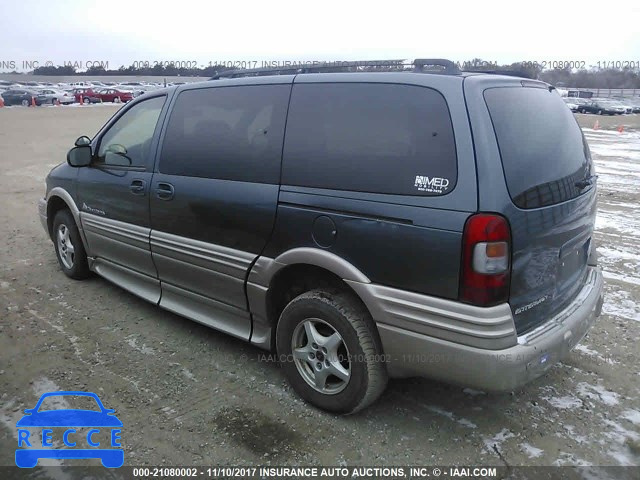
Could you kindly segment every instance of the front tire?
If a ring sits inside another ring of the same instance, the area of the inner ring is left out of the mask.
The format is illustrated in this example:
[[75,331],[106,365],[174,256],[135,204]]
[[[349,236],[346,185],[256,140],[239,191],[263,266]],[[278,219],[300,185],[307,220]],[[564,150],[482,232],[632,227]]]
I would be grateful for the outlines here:
[[85,250],[78,230],[73,217],[69,210],[65,209],[57,212],[54,218],[53,227],[53,238],[56,254],[60,267],[67,276],[73,279],[79,280],[86,279],[90,274]]
[[293,389],[306,401],[320,408],[331,412],[348,414],[357,412],[373,403],[385,389],[387,382],[387,374],[383,359],[381,343],[374,323],[368,311],[356,297],[346,292],[331,293],[323,290],[314,290],[299,295],[288,304],[281,314],[276,333],[276,345],[282,368]]

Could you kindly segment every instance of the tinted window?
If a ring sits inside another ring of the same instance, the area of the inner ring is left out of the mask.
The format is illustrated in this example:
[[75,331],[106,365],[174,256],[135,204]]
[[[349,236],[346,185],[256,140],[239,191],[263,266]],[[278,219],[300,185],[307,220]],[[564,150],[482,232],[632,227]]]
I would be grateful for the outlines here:
[[159,171],[166,174],[267,183],[278,183],[286,112],[290,89],[290,85],[259,85],[257,86],[219,87],[184,91],[179,94],[170,117],[162,149]]
[[521,208],[534,208],[559,203],[575,197],[585,190],[580,190],[575,184],[591,174],[591,162],[589,149],[575,118],[558,94],[547,89],[515,87],[511,88],[495,88],[486,90],[484,96],[487,103],[497,139],[508,189],[513,202]]
[[299,84],[294,86],[287,125],[283,163],[283,184],[356,191],[406,195],[435,195],[447,193],[456,184],[457,166],[453,131],[449,111],[443,96],[434,90],[415,86],[384,84]]
[[100,141],[97,158],[97,162],[107,165],[128,166],[145,166],[149,158],[151,141],[166,97],[162,96],[143,101],[133,106],[120,117],[116,121],[103,136]]

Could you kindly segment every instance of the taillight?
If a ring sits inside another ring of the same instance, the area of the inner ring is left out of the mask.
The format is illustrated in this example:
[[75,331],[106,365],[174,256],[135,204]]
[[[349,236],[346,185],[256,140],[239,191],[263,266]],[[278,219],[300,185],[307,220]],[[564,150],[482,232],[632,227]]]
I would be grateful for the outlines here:
[[463,235],[463,257],[460,287],[460,300],[480,306],[490,306],[508,301],[510,282],[511,243],[510,228],[507,221],[504,217],[493,214],[477,214],[470,217],[466,222]]

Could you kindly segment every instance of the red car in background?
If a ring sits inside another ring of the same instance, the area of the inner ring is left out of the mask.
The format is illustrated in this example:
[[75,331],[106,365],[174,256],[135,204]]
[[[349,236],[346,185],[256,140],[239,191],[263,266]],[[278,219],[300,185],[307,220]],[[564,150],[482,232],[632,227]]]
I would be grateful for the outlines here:
[[71,93],[75,98],[75,103],[82,103],[86,104],[93,103],[99,103],[101,99],[97,97],[96,93],[90,88],[74,88]]
[[115,103],[126,102],[133,100],[133,96],[132,92],[128,91],[123,91],[111,88],[109,89],[103,89],[96,91],[95,95],[103,101],[101,102],[111,102]]

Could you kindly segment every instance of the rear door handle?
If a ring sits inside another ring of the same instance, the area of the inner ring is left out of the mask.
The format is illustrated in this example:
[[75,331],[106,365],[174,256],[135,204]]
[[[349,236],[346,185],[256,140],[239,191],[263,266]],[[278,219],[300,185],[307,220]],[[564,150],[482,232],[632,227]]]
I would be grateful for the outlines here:
[[169,200],[173,199],[174,195],[174,189],[173,185],[169,184],[170,183],[159,182],[156,187],[156,195],[158,199],[165,200]]
[[143,180],[133,180],[130,185],[130,190],[132,194],[137,195],[143,195],[145,194],[146,182]]

